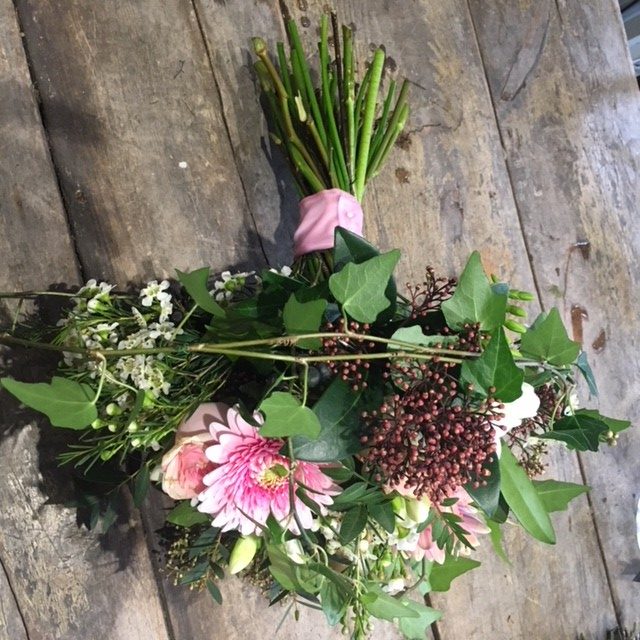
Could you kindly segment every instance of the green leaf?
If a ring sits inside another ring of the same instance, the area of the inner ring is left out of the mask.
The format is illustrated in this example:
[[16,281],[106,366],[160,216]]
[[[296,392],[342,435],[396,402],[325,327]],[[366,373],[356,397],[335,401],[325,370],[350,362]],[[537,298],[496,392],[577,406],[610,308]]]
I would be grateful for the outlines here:
[[495,387],[494,397],[503,402],[511,402],[519,398],[522,392],[522,384],[524,377],[524,372],[516,366],[503,330],[500,326],[494,334],[480,357],[474,360],[463,361],[461,375],[462,379],[474,385],[475,388],[484,391],[487,395],[489,387]]
[[500,458],[501,488],[502,493],[511,510],[525,530],[529,532],[534,538],[549,544],[555,544],[555,535],[550,518],[533,484],[508,448],[503,446]]
[[224,317],[225,313],[221,306],[216,302],[209,292],[208,286],[208,282],[210,271],[210,267],[204,267],[190,272],[182,272],[176,269],[177,277],[179,281],[197,305],[205,311],[217,317]]
[[507,564],[511,564],[507,556],[503,545],[501,524],[493,520],[487,520],[487,525],[490,530],[489,536],[496,554]]
[[568,335],[557,308],[553,307],[547,315],[537,319],[533,326],[522,336],[520,347],[521,354],[539,361],[545,361],[553,365],[560,366],[569,365],[575,361],[580,351],[580,344],[569,339]]
[[336,227],[333,253],[334,261],[334,270],[339,271],[348,263],[354,263],[359,264],[379,255],[380,253],[377,248],[358,235],[342,227]]
[[190,501],[185,500],[179,502],[169,513],[166,518],[167,522],[182,527],[188,528],[198,524],[203,524],[211,521],[211,517],[209,515],[199,512],[195,507],[191,506]]
[[553,480],[539,481],[534,480],[533,484],[547,512],[563,511],[567,509],[569,502],[578,496],[589,491],[589,487],[585,485]]
[[[295,294],[292,294],[283,308],[283,320],[287,334],[296,335],[318,332],[327,305],[327,301],[322,299],[305,302],[299,302],[296,298]],[[316,350],[320,349],[321,343],[320,338],[308,338],[297,341],[297,345],[302,348]]]
[[448,555],[443,564],[434,563],[429,576],[429,580],[432,591],[443,592],[448,591],[453,580],[463,574],[471,570],[480,566],[481,562],[462,556],[452,556]]
[[[334,272],[338,272],[347,264],[351,262],[359,264],[381,254],[378,249],[359,236],[341,227],[336,227],[335,233],[334,250]],[[397,289],[393,277],[390,277],[385,288],[385,297],[389,300],[390,304],[388,308],[380,315],[380,320],[392,318],[395,312],[397,297]]]
[[547,432],[537,437],[544,439],[551,439],[564,442],[570,449],[581,451],[597,451],[599,447],[601,435],[608,431],[608,426],[601,418],[580,412],[576,412],[575,414],[561,418],[553,424],[553,430]]
[[419,613],[411,607],[407,606],[407,602],[393,597],[385,593],[377,584],[369,583],[367,586],[367,590],[362,596],[362,602],[366,610],[373,616],[377,618],[392,621],[397,618],[419,618]]
[[335,626],[342,618],[345,612],[347,603],[346,600],[335,583],[327,579],[324,582],[320,590],[320,597],[322,609],[329,626]]
[[452,297],[444,302],[441,307],[447,323],[452,329],[460,329],[467,323],[479,323],[482,330],[491,331],[502,325],[505,318],[507,302],[507,294],[500,290],[498,292],[494,291],[483,269],[479,253],[477,251],[472,253],[465,267]]
[[296,458],[307,461],[318,462],[332,462],[343,459],[359,451],[361,447],[359,439],[359,415],[355,408],[360,398],[360,394],[352,391],[347,383],[336,377],[313,407],[313,411],[320,423],[320,435],[314,440],[297,436],[293,442]]
[[591,395],[597,397],[598,395],[598,390],[594,374],[588,361],[588,358],[586,352],[582,351],[576,360],[575,365],[582,374],[588,386]]
[[474,501],[483,512],[489,517],[493,517],[497,510],[499,505],[500,493],[500,469],[498,457],[494,455],[489,463],[485,463],[484,468],[489,469],[490,475],[485,480],[487,484],[474,489],[471,482],[465,488]]
[[260,434],[264,437],[280,438],[298,436],[303,436],[312,439],[317,437],[321,430],[320,422],[312,410],[301,405],[297,398],[287,392],[274,392],[262,402],[259,408],[265,415],[265,421],[260,430]]
[[580,409],[575,412],[575,415],[581,417],[583,416],[588,417],[602,421],[607,427],[610,430],[614,433],[619,433],[625,430],[631,426],[631,422],[626,420],[620,420],[601,415],[597,410],[587,409]]
[[207,580],[206,583],[207,589],[212,597],[218,604],[222,604],[223,602],[222,594],[216,584],[212,580]]
[[1,385],[21,402],[27,406],[46,415],[53,426],[74,429],[83,429],[89,426],[98,416],[94,400],[95,394],[90,386],[62,377],[53,377],[50,383],[24,383],[5,377],[0,380]]
[[371,517],[383,527],[383,529],[389,533],[393,533],[395,529],[395,514],[391,502],[386,501],[378,504],[374,504],[370,505],[369,509]]
[[345,512],[340,529],[340,538],[343,544],[347,544],[356,538],[363,530],[367,523],[368,511],[366,505],[360,504],[346,512]]
[[[395,331],[390,339],[419,346],[430,347],[440,344],[445,345],[457,343],[458,336],[432,335],[425,335],[420,326],[415,325],[408,327],[403,327]],[[388,348],[391,350],[399,350],[406,351],[410,349],[408,347],[391,343]]]
[[385,295],[385,287],[400,257],[399,250],[393,250],[370,259],[360,264],[349,263],[338,273],[334,273],[329,280],[329,287],[331,292],[347,314],[358,322],[373,323],[381,312],[390,306],[390,302]]
[[320,574],[335,584],[343,598],[346,599],[353,593],[353,584],[348,578],[332,569],[328,566],[318,562],[308,564],[308,568],[312,571]]
[[402,600],[403,604],[408,608],[417,613],[417,617],[401,617],[398,621],[398,626],[403,635],[406,640],[425,640],[427,628],[442,617],[442,613],[434,609],[420,603],[410,600]]
[[148,492],[150,484],[150,472],[148,464],[144,464],[139,470],[135,478],[133,494],[133,500],[136,508],[140,508]]

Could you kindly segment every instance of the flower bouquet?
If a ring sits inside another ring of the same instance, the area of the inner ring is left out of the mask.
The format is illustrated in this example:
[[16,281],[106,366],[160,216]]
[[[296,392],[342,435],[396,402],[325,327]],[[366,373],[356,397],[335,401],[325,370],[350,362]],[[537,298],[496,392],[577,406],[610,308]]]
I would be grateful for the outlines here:
[[[557,309],[541,314],[527,327],[525,304],[534,297],[485,274],[478,252],[472,254],[458,280],[440,277],[427,267],[423,281],[399,290],[392,276],[401,252],[380,252],[363,239],[361,201],[367,181],[376,175],[408,118],[407,87],[389,83],[382,99],[384,52],[379,48],[363,76],[357,74],[351,30],[333,23],[333,52],[329,46],[329,21],[323,20],[320,33],[318,80],[316,84],[294,24],[289,25],[290,49],[279,43],[275,63],[261,39],[255,39],[256,67],[274,143],[282,147],[302,196],[293,267],[210,278],[210,268],[177,273],[177,283],[151,281],[138,292],[117,291],[113,285],[92,280],[67,298],[61,321],[43,326],[35,316],[17,317],[11,329],[0,334],[1,344],[57,351],[63,357],[52,381],[30,384],[3,377],[1,386],[27,406],[46,414],[52,426],[76,430],[78,437],[60,459],[112,490],[86,500],[91,525],[113,521],[117,489],[128,482],[139,506],[152,482],[175,500],[162,533],[166,546],[166,567],[178,583],[208,590],[220,602],[218,582],[226,574],[241,573],[262,586],[271,603],[287,600],[323,610],[329,625],[341,625],[355,639],[366,638],[374,618],[394,621],[406,638],[423,638],[427,627],[440,616],[423,599],[431,591],[447,591],[453,578],[479,565],[471,556],[484,534],[502,555],[500,530],[507,520],[517,523],[538,540],[551,544],[556,540],[550,516],[588,488],[573,483],[534,479],[543,472],[546,449],[554,444],[595,453],[603,443],[613,444],[629,423],[578,407],[574,391],[581,376],[594,396],[598,392],[585,353],[568,336]],[[48,294],[10,294],[22,301]]]

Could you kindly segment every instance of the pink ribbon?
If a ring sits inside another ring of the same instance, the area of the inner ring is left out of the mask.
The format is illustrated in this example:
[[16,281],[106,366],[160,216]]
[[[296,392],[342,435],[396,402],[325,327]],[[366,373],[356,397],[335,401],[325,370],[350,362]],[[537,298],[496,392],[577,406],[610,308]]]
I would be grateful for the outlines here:
[[294,236],[294,254],[296,258],[311,252],[332,248],[334,244],[334,236],[335,228],[340,226],[358,235],[362,235],[363,219],[363,212],[360,204],[354,196],[339,189],[325,190],[305,198],[299,204],[300,220]]

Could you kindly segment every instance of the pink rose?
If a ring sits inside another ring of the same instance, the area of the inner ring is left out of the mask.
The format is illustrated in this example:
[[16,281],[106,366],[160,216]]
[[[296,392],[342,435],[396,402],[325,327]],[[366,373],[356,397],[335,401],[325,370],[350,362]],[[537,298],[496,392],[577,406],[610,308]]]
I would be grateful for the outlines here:
[[202,405],[177,429],[175,444],[163,457],[161,465],[162,475],[162,490],[174,499],[194,499],[205,487],[203,480],[204,476],[213,470],[215,466],[205,455],[205,450],[214,443],[215,439],[209,428],[212,423],[221,422],[228,408],[223,403],[207,403]]

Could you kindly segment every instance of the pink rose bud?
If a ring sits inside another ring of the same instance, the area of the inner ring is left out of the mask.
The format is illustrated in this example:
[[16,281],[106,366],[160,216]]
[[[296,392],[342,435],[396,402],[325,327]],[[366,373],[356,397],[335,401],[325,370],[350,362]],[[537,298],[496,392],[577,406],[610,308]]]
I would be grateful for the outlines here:
[[203,480],[204,476],[216,467],[205,455],[205,450],[215,442],[215,438],[210,429],[210,425],[220,420],[227,407],[220,403],[207,403],[201,405],[189,418],[181,424],[177,431],[175,444],[163,457],[161,465],[162,475],[162,490],[174,499],[194,499],[205,487]]

